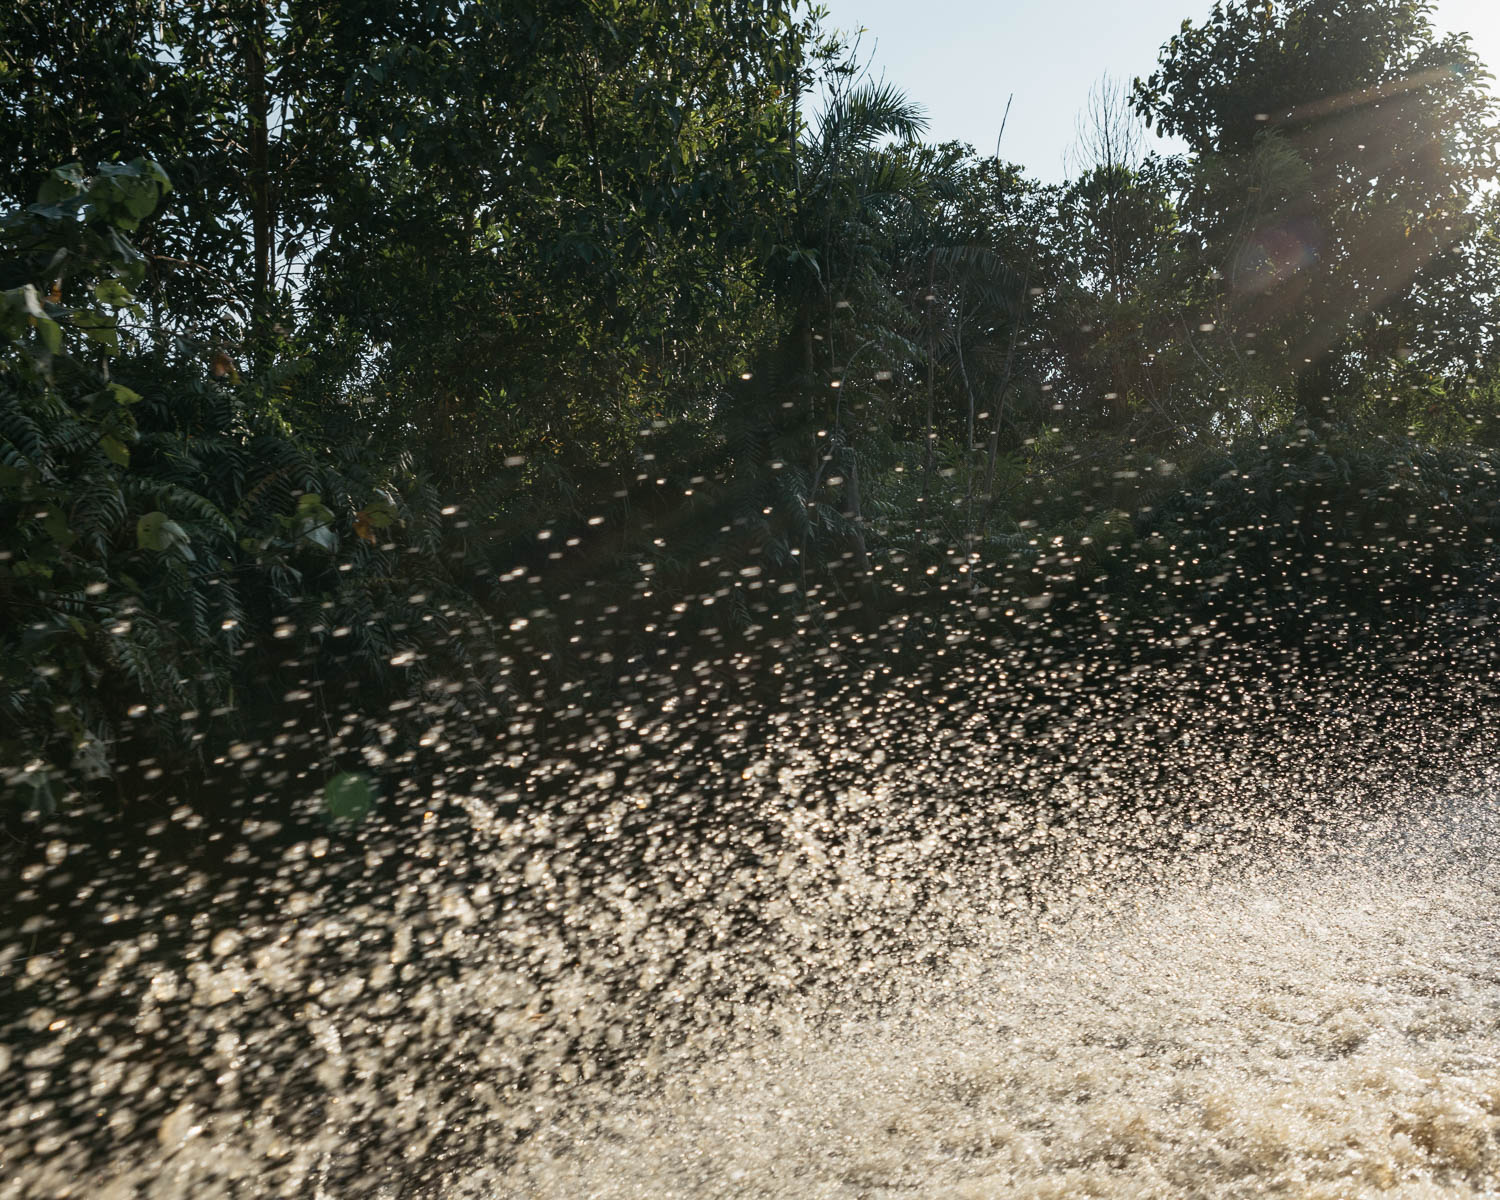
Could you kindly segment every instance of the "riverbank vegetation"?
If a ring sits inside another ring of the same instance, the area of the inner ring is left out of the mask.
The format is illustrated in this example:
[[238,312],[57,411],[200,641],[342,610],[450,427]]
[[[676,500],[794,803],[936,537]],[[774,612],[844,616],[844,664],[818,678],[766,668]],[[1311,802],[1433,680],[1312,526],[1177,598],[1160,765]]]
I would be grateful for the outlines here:
[[[1500,107],[1465,38],[1439,36],[1421,0],[1233,1],[1170,37],[1150,78],[1099,88],[1086,109],[1075,177],[1050,185],[983,149],[928,141],[920,103],[882,82],[804,5],[633,1],[423,5],[257,1],[213,6],[38,0],[0,16],[0,729],[9,818],[97,794],[124,808],[210,801],[201,781],[298,744],[284,771],[315,782],[392,762],[425,739],[528,737],[671,671],[687,695],[720,675],[774,690],[785,666],[839,652],[875,630],[958,612],[996,638],[1036,620],[1095,639],[1149,627],[1161,641],[1271,637],[1307,655],[1347,655],[1449,603],[1482,623],[1493,543],[1500,439]],[[1180,137],[1185,154],[1153,154],[1150,129]]]

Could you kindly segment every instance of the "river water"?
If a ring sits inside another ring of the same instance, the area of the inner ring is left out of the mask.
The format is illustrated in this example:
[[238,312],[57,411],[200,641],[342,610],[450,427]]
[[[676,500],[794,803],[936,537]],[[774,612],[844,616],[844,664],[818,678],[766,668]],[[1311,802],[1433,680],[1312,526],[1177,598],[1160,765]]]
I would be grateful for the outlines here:
[[822,703],[755,716],[722,705],[692,718],[644,702],[612,714],[577,752],[539,755],[530,778],[548,801],[519,806],[479,774],[402,780],[363,826],[291,832],[248,819],[218,859],[154,826],[129,852],[60,819],[18,879],[22,915],[0,938],[10,1016],[0,1021],[0,1193],[31,1198],[486,1200],[845,1198],[1297,1197],[1306,1200],[1500,1196],[1500,781],[1493,767],[1498,717],[1478,698],[1488,676],[1449,671],[1365,685],[1264,670],[1163,672],[1017,653],[892,687],[867,674]]
[[1120,898],[1106,919],[1075,915],[1042,922],[991,957],[980,954],[934,989],[914,987],[897,1013],[766,1038],[707,1065],[665,1072],[651,1086],[606,1100],[587,1119],[561,1124],[529,1142],[514,1169],[483,1187],[484,1194],[520,1197],[770,1197],[869,1200],[914,1196],[963,1200],[1093,1197],[1472,1197],[1500,1195],[1500,887],[1493,806],[1476,803],[1461,819],[1435,825],[1397,850],[1369,830],[1314,868],[1238,871],[1237,878]]

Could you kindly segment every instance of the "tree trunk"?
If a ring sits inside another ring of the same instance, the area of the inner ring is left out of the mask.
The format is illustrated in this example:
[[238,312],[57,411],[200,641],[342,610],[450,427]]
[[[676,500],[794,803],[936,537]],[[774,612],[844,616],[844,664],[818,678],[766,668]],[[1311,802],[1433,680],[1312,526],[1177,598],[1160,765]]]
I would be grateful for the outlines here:
[[935,287],[935,249],[929,252],[928,275],[924,304],[927,328],[927,363],[926,402],[924,427],[923,468],[922,488],[919,499],[924,528],[927,507],[930,501],[931,481],[934,463],[935,419],[935,336],[934,323]]
[[863,527],[862,503],[857,456],[850,446],[847,457],[848,465],[846,470],[844,486],[844,514],[850,523],[854,566],[862,576],[867,575],[869,570],[868,550]]
[[967,402],[967,416],[965,450],[964,558],[965,568],[964,587],[971,594],[974,589],[974,550],[978,540],[973,523],[973,510],[976,470],[976,401],[972,385],[967,372],[963,350],[965,313],[964,309],[965,293],[961,284],[958,296],[955,329],[955,349],[960,375],[964,384]]
[[986,506],[984,514],[986,528],[989,510],[994,504],[994,484],[997,467],[999,438],[1002,427],[1005,406],[1012,377],[1019,335],[1030,299],[1030,287],[1031,263],[1028,262],[1022,284],[1022,298],[1015,317],[1009,341],[1001,385],[996,398],[995,412],[988,447],[985,488]]
[[811,390],[815,373],[815,358],[811,304],[805,302],[799,306],[796,337],[796,346],[798,357],[798,368],[804,377],[806,385]]
[[578,75],[582,104],[582,115],[596,192],[596,198],[602,206],[604,199],[605,191],[595,118],[594,92],[591,69],[580,60],[578,68]]
[[875,629],[877,604],[874,575],[871,571],[865,534],[858,460],[853,448],[849,446],[844,486],[845,514],[851,526],[851,544],[856,591],[861,605],[861,625],[868,631]]

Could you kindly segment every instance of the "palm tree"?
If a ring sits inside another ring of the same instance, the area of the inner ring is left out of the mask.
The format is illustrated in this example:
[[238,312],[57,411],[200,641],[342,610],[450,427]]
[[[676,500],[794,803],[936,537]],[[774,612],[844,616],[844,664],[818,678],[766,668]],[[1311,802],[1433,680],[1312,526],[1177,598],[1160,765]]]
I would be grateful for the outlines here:
[[[776,283],[791,315],[791,329],[783,344],[781,374],[806,396],[806,438],[811,431],[811,461],[806,473],[804,540],[821,527],[847,544],[862,600],[871,600],[860,473],[860,439],[866,423],[857,420],[849,391],[882,374],[889,378],[912,357],[914,324],[899,294],[900,256],[931,183],[909,148],[927,126],[920,108],[889,83],[857,80],[855,67],[846,62],[830,73],[827,99],[816,121],[799,135],[791,224]],[[838,511],[824,515],[816,503],[822,487],[843,485]]]

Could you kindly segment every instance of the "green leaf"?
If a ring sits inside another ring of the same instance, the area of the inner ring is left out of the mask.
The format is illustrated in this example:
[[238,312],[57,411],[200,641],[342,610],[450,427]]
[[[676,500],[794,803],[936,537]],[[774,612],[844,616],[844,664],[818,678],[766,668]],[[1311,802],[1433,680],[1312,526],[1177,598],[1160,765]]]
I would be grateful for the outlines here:
[[109,459],[118,466],[125,467],[130,464],[130,452],[127,446],[118,439],[112,436],[106,435],[99,440],[101,448]]
[[156,206],[157,199],[155,188],[149,185],[143,186],[129,186],[123,189],[126,206],[133,218],[140,219],[149,216]]
[[149,179],[156,183],[160,194],[164,195],[172,190],[173,185],[167,172],[154,160],[142,156],[133,160],[131,165]]
[[110,383],[107,388],[115,401],[123,406],[137,403],[142,399],[141,395],[129,388],[117,383]]
[[375,796],[374,789],[365,775],[355,772],[343,772],[331,778],[323,789],[323,806],[326,814],[332,821],[354,823],[363,819],[373,807]]
[[97,300],[112,307],[126,307],[133,302],[132,294],[124,284],[116,279],[105,279],[94,286],[93,293]]
[[72,163],[53,169],[38,191],[38,204],[46,206],[54,205],[77,196],[84,186],[85,175],[82,163]]
[[54,355],[60,353],[62,346],[62,331],[57,322],[48,317],[33,318],[35,326],[47,352]]
[[154,511],[141,516],[137,523],[137,540],[138,548],[159,551],[165,550],[168,546],[163,528],[170,523],[170,518],[164,512]]
[[163,512],[155,511],[142,516],[137,523],[137,542],[139,548],[160,552],[175,550],[186,560],[195,561],[196,557],[191,548],[189,536],[184,529]]
[[296,515],[303,518],[315,518],[319,520],[332,520],[332,513],[323,503],[319,494],[315,493],[305,493],[298,500]]
[[119,342],[118,329],[112,327],[95,327],[85,329],[85,334],[88,339],[103,347],[109,354],[119,354]]
[[132,279],[138,284],[144,276],[145,259],[138,249],[127,239],[122,237],[115,229],[111,228],[105,232],[114,254],[126,265],[123,273],[125,278]]
[[76,536],[70,529],[67,523],[66,514],[59,509],[54,508],[48,510],[46,515],[43,519],[43,527],[55,545],[62,549],[66,550],[77,540]]
[[325,524],[318,524],[305,528],[302,532],[302,537],[330,553],[336,552],[338,543],[337,537],[333,530]]
[[382,529],[390,527],[396,519],[396,510],[394,505],[388,501],[376,500],[367,505],[363,510],[366,521],[373,528]]
[[338,543],[337,537],[331,526],[335,515],[323,503],[319,494],[307,493],[299,497],[294,522],[296,532],[299,537],[330,553],[336,552]]

